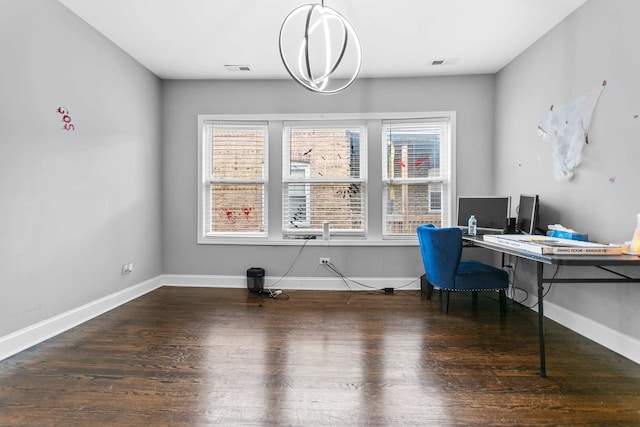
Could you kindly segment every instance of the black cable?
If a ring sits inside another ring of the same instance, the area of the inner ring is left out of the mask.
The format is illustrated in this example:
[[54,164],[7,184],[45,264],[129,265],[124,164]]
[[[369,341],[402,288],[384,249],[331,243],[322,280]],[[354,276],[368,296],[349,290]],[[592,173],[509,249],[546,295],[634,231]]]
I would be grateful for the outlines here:
[[269,286],[272,287],[276,285],[282,281],[290,272],[298,260],[303,251],[310,239],[305,239],[304,243],[301,247],[298,253],[291,264],[288,269],[277,281],[273,283],[273,284]]
[[287,300],[290,299],[290,296],[282,291],[279,292],[269,291],[269,293],[267,296],[273,299]]
[[[513,291],[512,300],[519,304],[524,305],[524,302],[529,299],[530,294],[526,289],[516,286],[517,278],[517,271],[520,259],[519,257],[516,257],[515,263],[513,267],[513,280],[511,284]],[[519,301],[515,299],[515,292],[518,290],[522,291],[525,295],[524,299]],[[511,260],[511,255],[509,255],[509,256]]]
[[[404,285],[399,286],[394,289],[398,290],[396,289],[401,289],[406,287],[414,283],[419,281],[421,279],[417,278],[415,279],[414,279]],[[419,291],[420,291],[420,289],[416,290]]]
[[334,264],[329,262],[329,263],[322,264],[324,265],[331,270],[340,277],[345,284],[345,285],[350,291],[352,290],[347,281],[345,276],[340,272]]
[[291,299],[289,295],[281,291],[278,294],[277,291],[272,291],[270,290],[264,291],[265,290],[258,292],[258,297],[262,300],[266,298],[275,299],[286,300]]
[[[520,301],[516,301],[515,298],[512,298],[516,303],[523,305],[526,300],[529,299],[530,294],[529,293],[526,289],[518,287],[514,287],[514,293],[517,289],[518,290],[522,291],[525,295],[524,299],[523,299]],[[515,293],[514,296],[515,297]]]
[[359,285],[366,288],[374,290],[383,290],[363,283],[350,278],[346,276],[341,272],[339,270],[333,263],[329,263],[331,269],[339,275],[345,283],[349,289],[349,290],[353,290],[348,286],[347,280],[351,282]]
[[[347,280],[351,282],[359,285],[366,288],[378,291],[383,291],[384,288],[381,289],[373,286],[368,285],[350,278],[346,276],[332,263],[326,263],[325,266],[331,270],[341,278],[349,290],[352,291],[354,290],[348,284]],[[414,279],[406,284],[393,289],[401,289],[410,285],[419,280],[420,279]]]
[[[544,292],[542,298],[545,298],[551,290],[553,286],[554,283],[550,283],[548,289]],[[556,269],[553,276],[551,280],[554,280],[556,277],[559,271],[560,267],[560,265],[556,265]],[[539,300],[532,306],[528,308],[530,308],[532,309],[539,305]],[[543,287],[543,292],[544,290],[544,285]]]

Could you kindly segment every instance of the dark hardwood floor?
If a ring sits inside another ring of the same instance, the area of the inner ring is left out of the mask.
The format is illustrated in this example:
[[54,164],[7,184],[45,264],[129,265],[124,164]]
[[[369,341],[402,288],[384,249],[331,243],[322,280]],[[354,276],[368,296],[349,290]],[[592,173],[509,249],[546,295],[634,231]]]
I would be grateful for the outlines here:
[[241,289],[219,289],[164,287],[0,363],[0,426],[197,426],[201,425],[384,426],[437,426],[640,425],[640,366],[547,319],[547,378],[539,378],[536,314],[520,305],[510,305],[506,316],[500,317],[496,294],[482,294],[475,310],[468,295],[453,295],[449,314],[441,314],[437,296],[430,302],[417,292],[380,293],[315,291],[288,291],[289,300],[262,298]]

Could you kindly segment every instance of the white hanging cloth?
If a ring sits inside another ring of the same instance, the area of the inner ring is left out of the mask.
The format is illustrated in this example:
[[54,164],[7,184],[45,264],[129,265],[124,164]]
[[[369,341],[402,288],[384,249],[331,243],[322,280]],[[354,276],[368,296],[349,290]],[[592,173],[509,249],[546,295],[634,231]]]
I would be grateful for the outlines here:
[[550,108],[542,125],[538,125],[538,133],[544,141],[550,142],[553,148],[553,169],[554,177],[559,181],[567,181],[573,177],[575,168],[580,165],[584,145],[588,143],[588,132],[593,112],[599,96],[606,85],[606,80],[602,85],[585,95],[579,97],[567,104]]

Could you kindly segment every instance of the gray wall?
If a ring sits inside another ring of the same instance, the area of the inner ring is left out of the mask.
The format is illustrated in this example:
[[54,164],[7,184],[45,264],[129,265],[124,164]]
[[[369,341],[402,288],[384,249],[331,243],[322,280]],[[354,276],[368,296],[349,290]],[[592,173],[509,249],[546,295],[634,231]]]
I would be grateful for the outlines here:
[[[197,114],[250,114],[411,112],[416,111],[457,111],[457,186],[459,194],[493,194],[493,116],[494,75],[434,78],[359,80],[344,92],[331,96],[314,95],[290,80],[270,81],[163,81],[164,195],[164,257],[165,273],[178,274],[242,275],[250,266],[263,266],[269,276],[278,277],[286,272],[299,250],[299,246],[232,246],[196,245]],[[341,247],[333,241],[328,253],[324,247],[307,247],[289,275],[305,277],[316,270],[319,256],[329,256],[345,275],[353,277],[417,277],[424,271],[417,247]],[[381,147],[369,146],[370,180],[380,180]],[[380,212],[371,207],[369,214],[371,221],[380,221]],[[270,157],[277,157],[281,153],[271,150]]]
[[[637,54],[637,42],[640,38],[640,2],[633,0],[591,0],[500,72],[497,77],[496,106],[496,173],[496,191],[514,196],[523,193],[538,193],[541,198],[544,224],[559,223],[589,234],[592,240],[607,242],[620,242],[631,239],[636,223],[636,214],[640,212],[640,198],[638,194],[640,146],[640,60]],[[536,127],[552,104],[560,105],[588,92],[599,86],[604,79],[608,82],[598,102],[592,122],[589,144],[584,148],[582,165],[577,169],[574,179],[568,182],[557,182],[552,175],[552,148],[537,136]],[[640,287],[629,285],[582,285],[557,285],[551,291],[548,300],[566,309],[640,340]],[[580,274],[563,268],[559,274]],[[520,284],[526,286],[526,274]]]
[[[160,83],[158,79],[55,0],[1,0],[0,12],[0,195],[0,336],[38,322],[148,279],[162,273],[161,228],[161,204]],[[68,108],[76,131],[62,131],[61,115],[56,111],[61,105]],[[134,274],[121,275],[122,264],[134,261]]]

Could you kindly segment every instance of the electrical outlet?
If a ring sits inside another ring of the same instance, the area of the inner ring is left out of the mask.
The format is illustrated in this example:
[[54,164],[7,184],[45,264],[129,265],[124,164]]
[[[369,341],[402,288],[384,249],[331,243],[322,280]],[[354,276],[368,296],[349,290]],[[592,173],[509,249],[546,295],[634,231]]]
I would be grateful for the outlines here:
[[122,269],[122,273],[124,274],[128,274],[133,272],[133,263],[131,262],[126,264],[125,264]]
[[330,262],[330,258],[321,257],[319,261],[320,264],[329,264]]

